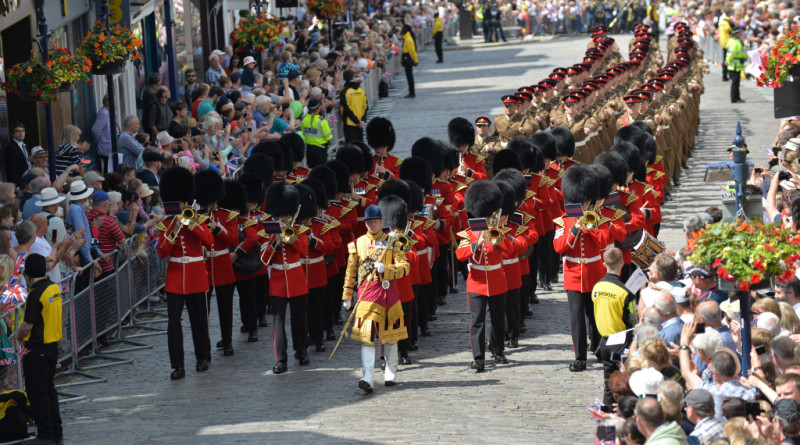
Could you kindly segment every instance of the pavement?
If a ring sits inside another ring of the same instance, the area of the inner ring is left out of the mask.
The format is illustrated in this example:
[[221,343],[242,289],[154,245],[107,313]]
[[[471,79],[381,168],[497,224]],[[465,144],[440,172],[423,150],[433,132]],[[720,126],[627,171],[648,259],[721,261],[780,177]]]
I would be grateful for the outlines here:
[[[360,373],[359,344],[345,338],[332,360],[327,360],[334,343],[327,341],[328,353],[310,352],[311,365],[301,368],[291,359],[287,374],[273,376],[274,355],[271,327],[260,329],[260,342],[246,344],[246,336],[238,333],[238,304],[234,318],[234,357],[224,357],[216,350],[208,373],[194,373],[188,317],[184,316],[187,377],[171,382],[165,334],[141,339],[154,348],[121,354],[135,362],[91,371],[108,379],[107,383],[67,387],[65,392],[87,396],[85,400],[61,405],[66,443],[95,444],[167,443],[171,444],[322,443],[469,443],[500,442],[544,444],[590,443],[596,426],[584,406],[602,396],[602,365],[590,361],[588,371],[571,374],[567,368],[574,358],[570,337],[566,296],[558,283],[552,292],[542,292],[517,349],[507,350],[509,365],[489,365],[485,373],[476,374],[467,370],[471,359],[468,338],[469,316],[463,281],[459,283],[460,293],[447,295],[447,304],[439,308],[439,320],[431,322],[432,336],[420,339],[420,350],[411,354],[413,365],[400,367],[398,387],[384,388],[381,372],[377,369],[375,393],[366,396],[356,387]],[[374,110],[391,118],[397,131],[396,155],[409,156],[411,144],[422,135],[446,139],[446,122],[458,115],[473,119],[480,115],[493,116],[501,111],[500,95],[543,78],[552,67],[575,63],[585,50],[587,39],[583,37],[447,52],[444,64],[436,64],[432,51],[423,52],[416,73],[417,99],[403,99],[405,79],[395,77],[390,98],[380,101]],[[731,105],[718,71],[706,77],[706,92],[702,100],[702,122],[693,157],[672,202],[665,205],[662,237],[673,250],[684,244],[680,223],[684,217],[719,202],[719,184],[702,183],[704,164],[726,159],[736,122],[740,121],[757,165],[767,159],[759,145],[769,146],[777,128],[768,96],[747,85],[742,88],[746,104]],[[217,311],[213,302],[210,313],[212,343],[219,338]],[[620,47],[627,48],[626,37],[620,36]]]

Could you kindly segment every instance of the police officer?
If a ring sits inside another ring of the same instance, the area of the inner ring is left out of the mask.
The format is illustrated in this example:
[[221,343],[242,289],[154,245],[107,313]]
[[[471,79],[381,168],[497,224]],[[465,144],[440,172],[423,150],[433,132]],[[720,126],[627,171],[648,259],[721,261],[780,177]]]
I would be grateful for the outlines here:
[[741,99],[739,89],[741,77],[741,72],[743,71],[745,63],[747,57],[744,45],[742,41],[744,34],[744,28],[737,26],[731,30],[731,37],[728,41],[727,46],[726,62],[729,75],[731,82],[730,98],[732,103],[744,103],[745,101]]
[[308,104],[308,113],[303,119],[301,125],[301,129],[306,145],[306,154],[307,164],[309,168],[324,164],[328,160],[327,148],[328,144],[332,138],[332,134],[329,123],[322,115],[323,111],[319,100],[312,98]]

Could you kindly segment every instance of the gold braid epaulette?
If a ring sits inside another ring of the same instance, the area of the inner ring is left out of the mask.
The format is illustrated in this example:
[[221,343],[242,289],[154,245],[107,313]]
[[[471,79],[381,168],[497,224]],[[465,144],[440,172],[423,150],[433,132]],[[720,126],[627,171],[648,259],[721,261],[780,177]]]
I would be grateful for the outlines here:
[[326,233],[332,229],[339,226],[340,222],[336,220],[332,220],[324,225],[321,231],[321,235]]

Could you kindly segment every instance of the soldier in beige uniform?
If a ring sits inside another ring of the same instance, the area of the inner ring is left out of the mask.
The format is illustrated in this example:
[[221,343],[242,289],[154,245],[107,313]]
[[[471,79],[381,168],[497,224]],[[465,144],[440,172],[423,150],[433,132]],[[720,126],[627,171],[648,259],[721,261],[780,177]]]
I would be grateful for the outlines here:
[[564,113],[553,118],[551,116],[551,125],[555,127],[565,127],[569,129],[575,140],[575,153],[572,158],[577,162],[586,164],[591,163],[592,158],[586,147],[586,137],[592,132],[586,125],[587,118],[581,111],[581,105],[582,99],[579,94],[574,93],[564,97],[562,101],[564,108]]
[[492,159],[495,153],[499,148],[498,139],[494,136],[490,135],[490,130],[491,120],[485,116],[480,116],[475,121],[476,135],[474,143],[474,146],[478,153],[484,157],[484,166],[486,169],[488,175],[491,175],[492,170],[491,169]]

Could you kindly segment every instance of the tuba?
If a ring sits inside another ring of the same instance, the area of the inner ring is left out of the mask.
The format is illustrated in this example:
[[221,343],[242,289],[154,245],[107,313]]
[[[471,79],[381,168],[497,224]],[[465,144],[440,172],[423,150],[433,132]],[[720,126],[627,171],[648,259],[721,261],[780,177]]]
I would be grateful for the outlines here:
[[488,243],[492,245],[497,245],[501,244],[505,236],[503,230],[499,227],[500,223],[501,212],[502,211],[498,210],[492,214],[488,221],[489,228],[484,232],[484,240]]

